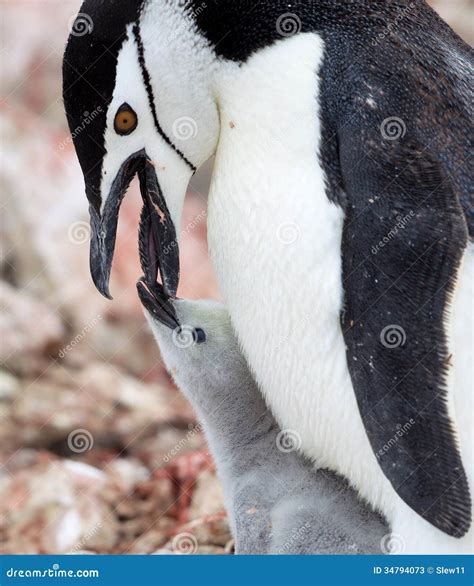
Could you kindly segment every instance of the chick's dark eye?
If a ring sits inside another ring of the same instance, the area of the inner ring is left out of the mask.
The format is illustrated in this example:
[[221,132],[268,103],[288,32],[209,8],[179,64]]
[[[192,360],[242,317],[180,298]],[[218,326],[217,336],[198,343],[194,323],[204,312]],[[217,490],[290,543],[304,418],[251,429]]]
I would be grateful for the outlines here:
[[194,331],[194,340],[196,344],[201,344],[205,342],[206,340],[206,335],[204,331],[200,328],[195,328]]
[[115,117],[114,122],[114,128],[118,135],[127,135],[131,133],[136,129],[138,122],[138,118],[136,113],[130,105],[125,102],[118,110]]

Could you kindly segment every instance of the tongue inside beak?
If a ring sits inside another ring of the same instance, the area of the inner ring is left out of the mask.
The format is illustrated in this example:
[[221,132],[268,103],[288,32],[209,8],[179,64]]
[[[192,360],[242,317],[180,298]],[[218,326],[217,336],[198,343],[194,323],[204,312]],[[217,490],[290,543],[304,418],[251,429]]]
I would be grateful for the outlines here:
[[[139,243],[140,261],[144,275],[137,284],[137,290],[141,301],[146,310],[157,320],[172,330],[180,326],[172,300],[176,295],[179,279],[179,249],[176,238],[176,232],[167,207],[160,189],[152,163],[147,158],[144,168],[139,174],[141,191],[144,204],[141,213],[139,235]],[[156,282],[160,272],[162,284]]]
[[139,173],[140,187],[144,204],[140,218],[139,241],[140,260],[144,274],[144,282],[151,286],[155,285],[160,272],[164,293],[169,297],[176,297],[179,280],[180,267],[179,262],[179,249],[174,225],[159,185],[153,165],[150,160],[146,159],[144,167]]

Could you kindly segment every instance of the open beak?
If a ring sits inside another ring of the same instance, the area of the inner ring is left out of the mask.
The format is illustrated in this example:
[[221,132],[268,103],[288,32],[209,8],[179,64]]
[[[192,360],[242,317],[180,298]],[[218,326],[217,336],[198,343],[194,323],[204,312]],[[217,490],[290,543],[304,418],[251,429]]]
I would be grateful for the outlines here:
[[120,207],[125,194],[134,176],[138,173],[141,193],[144,205],[141,216],[139,234],[139,245],[140,255],[145,272],[145,282],[151,287],[155,285],[159,272],[163,285],[163,293],[169,297],[175,297],[179,282],[179,249],[174,225],[160,187],[153,163],[146,154],[145,150],[141,150],[129,157],[122,165],[113,183],[102,213],[98,213],[94,206],[90,206],[91,228],[90,268],[94,283],[101,294],[110,299],[109,282],[114,252]]
[[[156,272],[157,270],[155,258],[154,231],[154,221],[150,215],[146,205],[145,205],[142,211],[139,240],[140,246],[140,261],[144,276],[137,282],[137,291],[142,304],[146,311],[157,321],[174,330],[180,326],[176,313],[172,298],[166,290],[164,286],[156,282]],[[154,246],[149,246],[151,242]]]

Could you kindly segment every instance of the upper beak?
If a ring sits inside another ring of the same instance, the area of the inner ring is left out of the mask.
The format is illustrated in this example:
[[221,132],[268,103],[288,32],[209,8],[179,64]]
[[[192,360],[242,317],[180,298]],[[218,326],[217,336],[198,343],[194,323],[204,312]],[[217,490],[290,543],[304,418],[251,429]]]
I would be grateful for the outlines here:
[[109,282],[115,246],[118,219],[121,203],[133,177],[138,174],[140,181],[140,189],[144,204],[141,218],[139,234],[139,243],[141,258],[146,250],[147,265],[145,272],[146,283],[155,284],[159,270],[165,294],[175,298],[179,282],[179,251],[175,228],[161,190],[153,164],[143,149],[129,157],[122,165],[113,183],[102,213],[98,212],[94,206],[90,205],[91,229],[90,268],[94,283],[101,294],[110,299]]

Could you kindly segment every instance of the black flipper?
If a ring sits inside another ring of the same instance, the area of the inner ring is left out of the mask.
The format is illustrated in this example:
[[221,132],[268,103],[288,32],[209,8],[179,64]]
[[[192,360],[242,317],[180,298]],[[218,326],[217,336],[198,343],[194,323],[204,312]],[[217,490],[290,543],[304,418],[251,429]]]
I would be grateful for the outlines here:
[[433,525],[451,536],[462,537],[471,525],[471,499],[467,480],[447,406],[447,375],[452,358],[449,354],[447,339],[450,300],[467,241],[467,228],[462,209],[440,165],[425,146],[401,137],[395,140],[383,138],[368,140],[364,135],[351,132],[341,142],[340,158],[345,187],[349,201],[342,243],[345,302],[342,325],[347,348],[347,360],[361,415],[372,447],[381,467],[399,495],[408,505]]

